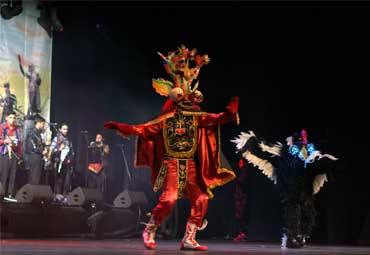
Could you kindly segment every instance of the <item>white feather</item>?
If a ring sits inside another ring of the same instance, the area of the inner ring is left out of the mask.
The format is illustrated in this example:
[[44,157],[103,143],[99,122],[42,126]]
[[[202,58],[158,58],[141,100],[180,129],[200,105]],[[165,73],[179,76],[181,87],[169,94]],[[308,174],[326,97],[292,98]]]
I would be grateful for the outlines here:
[[339,159],[334,156],[330,154],[323,154],[325,155],[321,155],[320,159],[325,157],[335,161]]
[[261,142],[259,145],[259,147],[263,150],[261,151],[267,152],[273,155],[274,156],[279,156],[281,155],[281,151],[283,146],[280,142],[275,143],[273,146],[269,146]]
[[318,157],[319,161],[321,158],[328,158],[332,160],[337,160],[339,159],[333,156],[334,155],[326,154],[322,155],[321,152],[316,150],[317,151],[313,151],[310,155],[310,156],[306,158],[305,163],[305,164],[309,163],[313,163]]
[[251,137],[255,137],[255,133],[254,135],[253,131],[249,131],[249,133],[243,132],[237,137],[230,141],[233,142],[235,144],[237,149],[240,150],[243,148]]
[[327,176],[326,174],[319,174],[321,175],[316,175],[315,179],[314,179],[312,184],[313,186],[313,193],[314,195],[317,194],[324,185],[324,183],[328,181]]
[[290,136],[286,138],[286,141],[288,146],[292,146],[293,144],[293,138],[294,137]]
[[243,153],[243,157],[250,163],[254,166],[261,170],[264,175],[265,175],[276,184],[277,180],[276,179],[275,170],[272,164],[266,160],[260,158],[254,155],[248,151],[247,151]]

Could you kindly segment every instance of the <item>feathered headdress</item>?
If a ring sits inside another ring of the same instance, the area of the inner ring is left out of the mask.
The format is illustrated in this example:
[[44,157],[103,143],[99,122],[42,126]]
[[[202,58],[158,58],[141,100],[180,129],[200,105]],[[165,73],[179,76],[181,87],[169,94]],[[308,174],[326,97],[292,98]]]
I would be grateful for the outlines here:
[[160,57],[164,60],[164,67],[166,71],[171,77],[173,81],[169,81],[162,78],[152,80],[153,87],[157,93],[163,96],[168,97],[175,102],[180,103],[180,101],[185,108],[199,103],[203,100],[203,96],[199,90],[197,90],[200,82],[196,82],[193,86],[193,81],[198,77],[201,67],[209,63],[211,59],[206,55],[201,56],[196,54],[198,50],[194,49],[190,50],[183,45],[175,51],[170,52],[165,56],[159,52],[158,53]]

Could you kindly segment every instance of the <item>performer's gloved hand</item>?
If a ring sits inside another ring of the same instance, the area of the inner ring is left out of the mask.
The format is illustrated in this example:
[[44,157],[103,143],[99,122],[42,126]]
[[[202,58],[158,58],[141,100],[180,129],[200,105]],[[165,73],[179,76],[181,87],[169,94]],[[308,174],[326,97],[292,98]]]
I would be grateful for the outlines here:
[[231,98],[229,105],[226,108],[233,114],[234,114],[238,112],[239,103],[239,99],[238,97],[235,97]]

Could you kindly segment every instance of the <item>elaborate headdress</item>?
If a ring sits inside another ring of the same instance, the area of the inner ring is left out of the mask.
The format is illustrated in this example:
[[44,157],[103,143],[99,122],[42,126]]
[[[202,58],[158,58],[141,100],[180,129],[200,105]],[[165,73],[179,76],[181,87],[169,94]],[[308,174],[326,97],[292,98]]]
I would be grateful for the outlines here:
[[308,157],[315,151],[315,147],[313,143],[308,143],[306,130],[302,129],[304,130],[301,130],[300,134],[296,133],[286,139],[289,146],[289,150],[290,154],[295,155],[293,156],[297,155],[303,160],[304,160]]
[[197,89],[200,82],[196,82],[193,86],[193,81],[198,77],[201,67],[209,63],[211,59],[206,55],[201,56],[196,54],[198,50],[194,49],[190,50],[183,45],[175,51],[170,52],[165,56],[159,52],[158,53],[160,57],[164,60],[164,68],[174,81],[169,81],[162,78],[152,80],[152,84],[156,92],[161,95],[169,98],[183,108],[190,109],[195,105],[203,101],[203,94]]

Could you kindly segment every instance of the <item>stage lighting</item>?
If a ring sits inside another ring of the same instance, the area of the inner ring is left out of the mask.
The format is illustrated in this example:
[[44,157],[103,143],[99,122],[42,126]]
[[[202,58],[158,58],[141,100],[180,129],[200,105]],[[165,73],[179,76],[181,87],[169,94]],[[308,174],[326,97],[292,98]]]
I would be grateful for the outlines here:
[[55,6],[51,3],[49,2],[39,1],[38,7],[40,10],[40,15],[37,20],[40,26],[43,27],[50,37],[52,37],[54,31],[61,32],[64,30],[62,25],[57,16],[57,10]]
[[1,10],[0,9],[1,16],[3,19],[8,20],[15,16],[19,15],[23,10],[22,3],[22,1],[5,0],[1,0],[0,2]]

